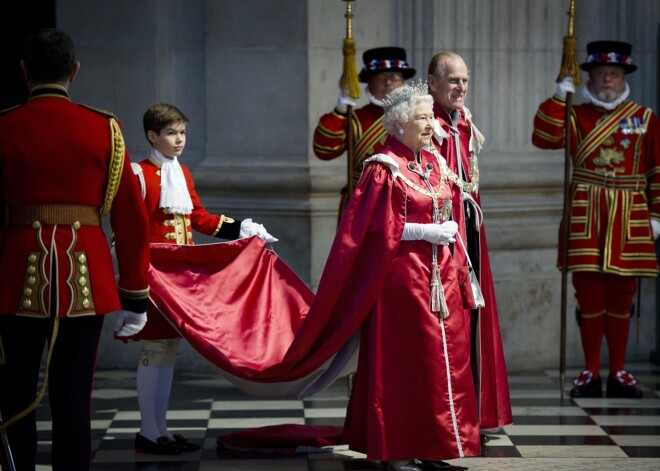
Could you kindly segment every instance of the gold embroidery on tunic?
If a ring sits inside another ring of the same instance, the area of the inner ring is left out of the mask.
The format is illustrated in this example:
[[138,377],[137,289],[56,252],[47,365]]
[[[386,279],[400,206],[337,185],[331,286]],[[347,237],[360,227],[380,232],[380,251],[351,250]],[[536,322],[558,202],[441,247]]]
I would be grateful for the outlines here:
[[593,163],[596,167],[594,172],[601,174],[610,174],[614,175],[625,172],[625,166],[615,166],[625,161],[625,156],[623,152],[619,150],[611,148],[602,148],[601,146],[599,155],[593,159]]

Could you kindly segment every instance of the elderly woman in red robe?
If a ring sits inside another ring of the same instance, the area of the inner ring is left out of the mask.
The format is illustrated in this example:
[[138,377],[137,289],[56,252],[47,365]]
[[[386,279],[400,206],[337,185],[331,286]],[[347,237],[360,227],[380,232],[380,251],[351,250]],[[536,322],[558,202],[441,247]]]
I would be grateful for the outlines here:
[[380,153],[368,159],[361,179],[338,234],[341,239],[350,229],[353,219],[374,217],[377,204],[392,224],[376,224],[373,229],[388,231],[384,236],[390,240],[390,265],[368,316],[362,326],[358,368],[344,431],[350,448],[367,454],[368,459],[388,461],[390,470],[421,470],[415,459],[419,460],[424,468],[439,469],[450,466],[440,460],[480,454],[480,442],[476,398],[469,365],[470,333],[469,320],[463,309],[458,277],[449,247],[455,240],[456,223],[448,220],[451,214],[451,189],[443,157],[425,150],[433,136],[433,101],[424,84],[400,87],[386,98],[384,125],[390,136]]

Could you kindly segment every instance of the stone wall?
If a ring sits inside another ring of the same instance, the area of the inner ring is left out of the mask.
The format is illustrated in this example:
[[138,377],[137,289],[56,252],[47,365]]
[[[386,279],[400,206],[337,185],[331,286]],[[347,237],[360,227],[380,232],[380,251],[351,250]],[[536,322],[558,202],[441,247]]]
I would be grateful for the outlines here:
[[[73,35],[83,67],[71,94],[75,100],[111,110],[120,117],[133,160],[141,160],[149,150],[140,125],[143,111],[156,101],[168,101],[180,107],[190,118],[188,145],[182,161],[191,167],[202,202],[212,211],[220,211],[239,218],[252,217],[280,238],[274,249],[313,288],[318,282],[334,233],[339,190],[345,181],[345,157],[322,163],[312,153],[311,136],[320,115],[331,110],[336,100],[342,63],[341,45],[345,34],[345,2],[338,0],[253,0],[242,2],[219,0],[161,0],[139,1],[61,0],[57,2],[57,25]],[[531,146],[532,121],[537,105],[554,91],[567,24],[568,1],[544,0],[503,1],[358,0],[353,3],[358,68],[364,49],[389,45],[405,46],[418,78],[424,79],[430,55],[440,50],[453,50],[463,55],[472,73],[467,103],[487,141],[480,158],[483,206],[506,356],[510,370],[558,366],[561,275],[555,267],[557,234],[562,205],[563,153],[541,151]],[[634,43],[634,56],[641,69],[630,77],[633,99],[653,108],[657,103],[657,39],[660,8],[654,0],[618,1],[581,0],[575,21],[579,60],[584,60],[586,42],[598,39],[619,39]],[[646,280],[642,287],[641,343],[636,347],[632,328],[628,359],[646,360],[655,343],[655,282]],[[111,339],[112,321],[108,321],[99,360],[99,367],[134,367],[137,345],[125,346]],[[569,284],[567,364],[579,367],[583,359],[572,313],[574,304]],[[185,345],[177,368],[207,369],[212,367]],[[197,243],[211,242],[209,238],[197,237]]]

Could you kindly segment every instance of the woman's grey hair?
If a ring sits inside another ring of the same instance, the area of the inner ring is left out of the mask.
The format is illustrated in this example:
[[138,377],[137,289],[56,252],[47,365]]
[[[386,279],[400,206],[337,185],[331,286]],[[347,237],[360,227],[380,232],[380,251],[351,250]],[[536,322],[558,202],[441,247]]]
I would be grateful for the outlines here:
[[420,102],[428,102],[433,104],[433,98],[428,93],[427,85],[424,81],[416,84],[406,84],[394,90],[383,100],[385,113],[382,124],[386,131],[391,135],[397,135],[399,127],[408,122],[412,115],[415,107]]

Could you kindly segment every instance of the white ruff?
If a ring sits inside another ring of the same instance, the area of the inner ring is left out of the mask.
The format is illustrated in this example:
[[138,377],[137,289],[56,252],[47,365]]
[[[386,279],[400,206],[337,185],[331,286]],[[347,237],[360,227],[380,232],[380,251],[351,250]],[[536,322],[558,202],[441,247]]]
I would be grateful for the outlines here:
[[588,86],[583,87],[583,95],[586,101],[590,102],[595,105],[604,109],[610,111],[614,109],[622,103],[628,98],[630,91],[629,85],[626,82],[624,90],[618,98],[611,102],[604,102],[595,97],[589,90]]
[[166,157],[156,149],[152,148],[150,156],[153,161],[160,166],[161,178],[161,186],[159,208],[169,208],[171,213],[184,215],[191,214],[193,206],[182,169],[176,156],[171,159]]
[[365,88],[365,93],[370,103],[380,107],[383,107],[383,101],[378,99],[374,96],[371,93],[367,85]]

